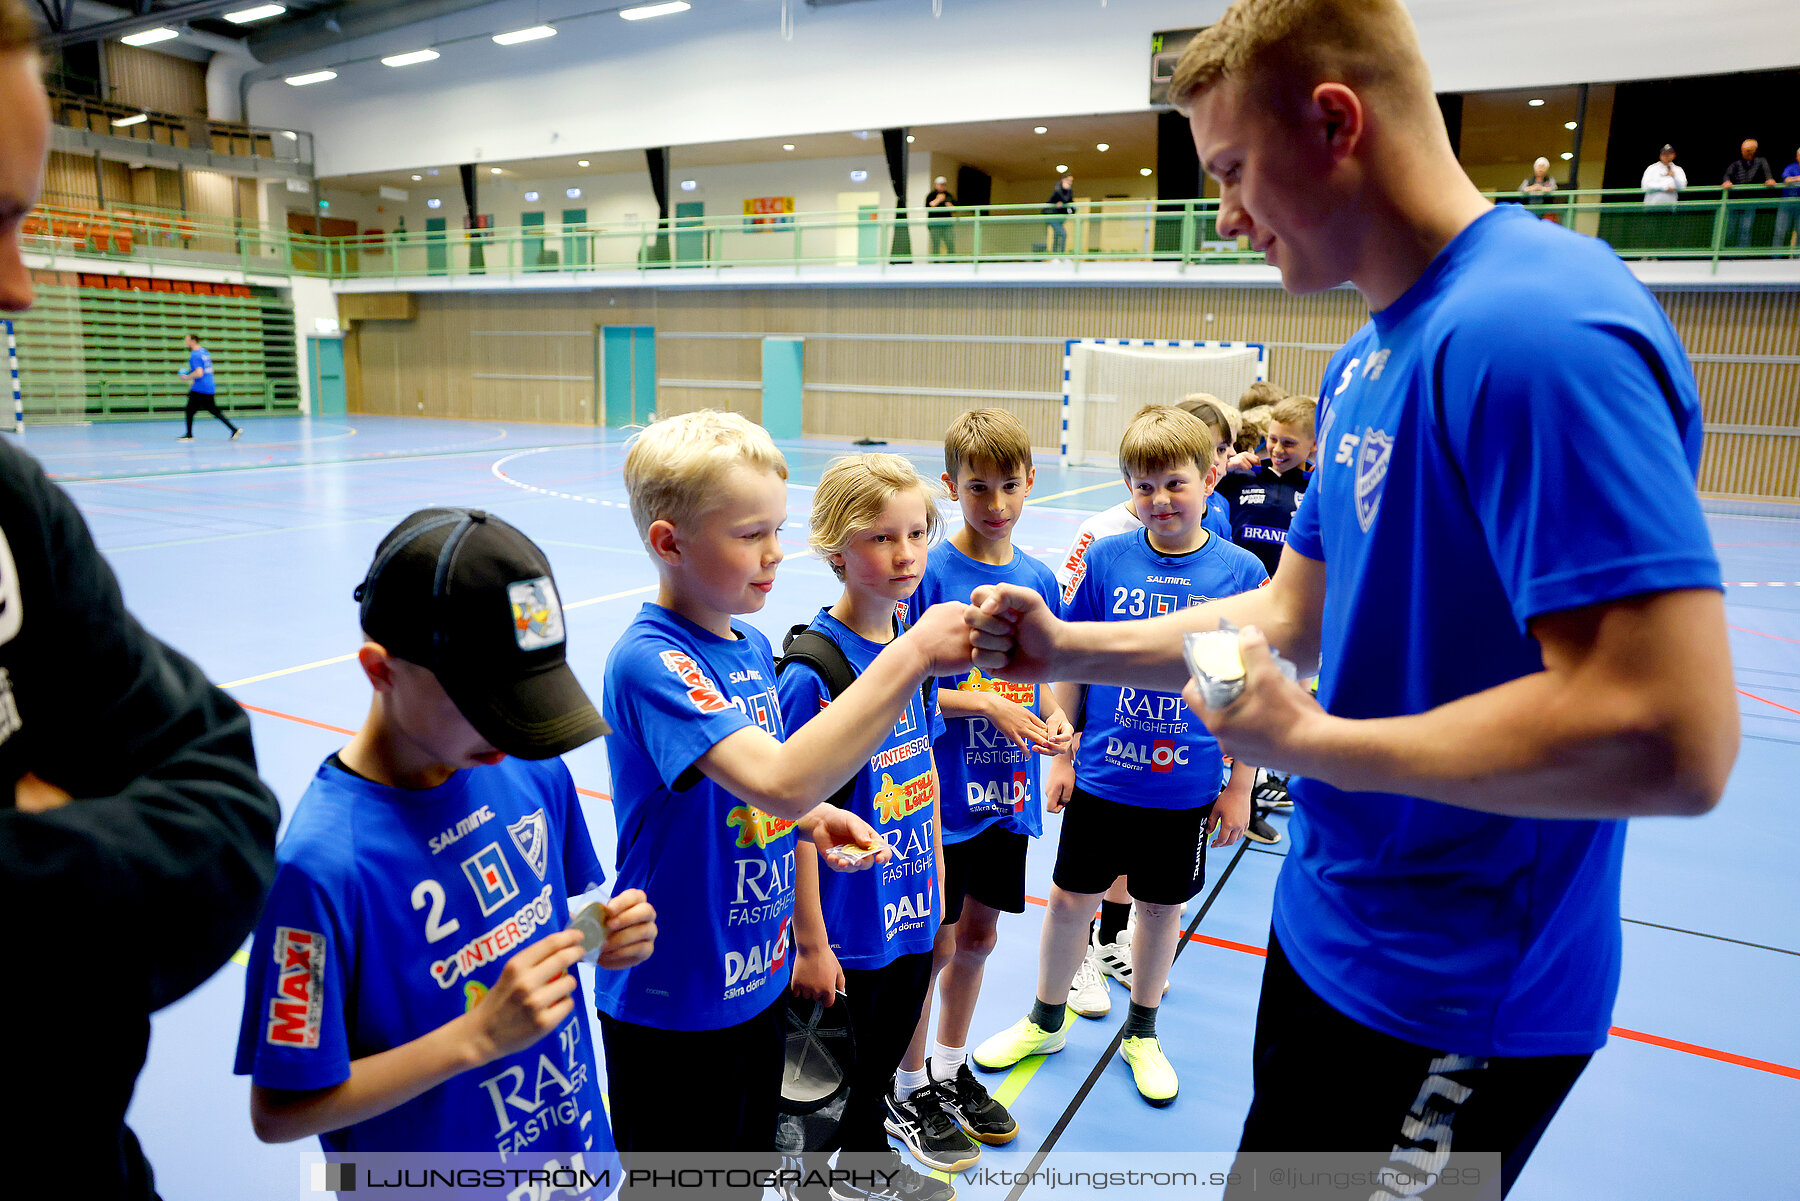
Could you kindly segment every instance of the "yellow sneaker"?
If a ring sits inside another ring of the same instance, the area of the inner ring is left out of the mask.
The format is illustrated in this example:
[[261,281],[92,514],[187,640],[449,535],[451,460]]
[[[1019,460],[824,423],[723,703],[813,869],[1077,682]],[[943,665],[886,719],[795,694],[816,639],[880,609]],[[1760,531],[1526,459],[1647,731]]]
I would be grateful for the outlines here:
[[1021,1019],[1011,1027],[984,1041],[970,1056],[978,1066],[990,1071],[1007,1068],[1032,1055],[1053,1053],[1062,1049],[1066,1040],[1065,1030],[1046,1032],[1027,1017]]
[[1132,1037],[1122,1040],[1121,1052],[1131,1068],[1138,1091],[1150,1104],[1160,1107],[1169,1105],[1175,1100],[1178,1092],[1178,1080],[1175,1072],[1162,1050],[1158,1039]]

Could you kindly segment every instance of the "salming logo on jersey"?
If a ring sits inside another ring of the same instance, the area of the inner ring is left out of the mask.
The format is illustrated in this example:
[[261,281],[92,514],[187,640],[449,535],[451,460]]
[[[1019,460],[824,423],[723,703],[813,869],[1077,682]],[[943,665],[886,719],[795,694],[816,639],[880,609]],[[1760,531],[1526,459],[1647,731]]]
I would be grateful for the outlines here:
[[881,786],[874,796],[874,809],[879,824],[895,823],[930,804],[933,794],[931,773],[926,772],[897,785],[890,774],[883,773]]
[[792,832],[797,823],[769,815],[750,805],[733,808],[727,816],[727,825],[738,827],[735,844],[739,848],[759,847],[764,848]]
[[700,713],[707,714],[721,712],[730,705],[714,683],[703,673],[697,663],[689,656],[677,651],[669,650],[661,652],[659,659],[669,671],[678,676],[687,687],[687,698]]
[[978,667],[972,666],[968,675],[958,681],[957,690],[967,692],[987,692],[997,694],[1024,706],[1030,707],[1036,700],[1036,685],[1024,684],[984,676]]
[[327,945],[322,933],[277,926],[272,953],[279,968],[274,998],[270,1004],[270,1018],[265,1038],[271,1045],[311,1049],[319,1046]]

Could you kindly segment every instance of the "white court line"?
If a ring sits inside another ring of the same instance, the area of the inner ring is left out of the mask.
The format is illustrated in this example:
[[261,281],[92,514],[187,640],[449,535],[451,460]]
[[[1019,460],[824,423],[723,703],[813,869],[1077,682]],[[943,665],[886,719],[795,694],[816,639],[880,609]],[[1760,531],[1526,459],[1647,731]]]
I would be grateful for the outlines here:
[[[231,689],[353,660],[357,658],[357,652],[351,653],[241,679],[218,685],[224,689]],[[603,602],[656,591],[660,585],[648,585],[641,587],[592,598],[565,605],[564,612]]]

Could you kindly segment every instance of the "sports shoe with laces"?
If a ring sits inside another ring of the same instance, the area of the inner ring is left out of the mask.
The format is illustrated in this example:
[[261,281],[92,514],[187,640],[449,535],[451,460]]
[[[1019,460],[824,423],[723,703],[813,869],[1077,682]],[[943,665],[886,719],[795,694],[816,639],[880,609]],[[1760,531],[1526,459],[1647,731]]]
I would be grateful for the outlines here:
[[1281,840],[1282,835],[1269,824],[1262,812],[1254,812],[1245,830],[1245,837],[1260,844],[1273,845]]
[[898,1152],[889,1148],[881,1152],[865,1153],[840,1153],[836,1167],[853,1174],[852,1179],[834,1181],[829,1188],[829,1196],[835,1201],[955,1201],[956,1191],[950,1183],[922,1174],[905,1163]]
[[1253,807],[1259,810],[1292,810],[1293,802],[1289,792],[1287,777],[1270,773],[1265,769],[1258,769],[1252,796]]
[[236,440],[243,432],[242,427],[234,429],[231,434],[229,440]]
[[1155,1106],[1167,1106],[1175,1100],[1178,1090],[1178,1082],[1176,1074],[1163,1052],[1157,1038],[1128,1037],[1121,1042],[1121,1052],[1132,1071],[1137,1089],[1147,1102]]
[[1026,1016],[1005,1030],[984,1041],[970,1056],[978,1066],[991,1071],[1007,1068],[1032,1055],[1053,1053],[1062,1049],[1066,1040],[1065,1030],[1045,1031]]
[[1101,970],[1095,945],[1090,941],[1088,948],[1072,982],[1067,1005],[1082,1017],[1096,1019],[1107,1016],[1111,1011],[1110,991],[1106,976]]
[[979,1161],[981,1151],[946,1108],[947,1096],[940,1085],[929,1084],[904,1100],[897,1098],[890,1088],[885,1097],[884,1129],[904,1143],[911,1154],[929,1169],[954,1172],[971,1167]]
[[[1132,949],[1135,936],[1135,909],[1118,941],[1110,943],[1099,943],[1097,927],[1090,937],[1100,969],[1107,975],[1120,981],[1129,992],[1133,978]],[[1172,984],[1166,980],[1162,990],[1162,995],[1167,995]]]
[[[934,1085],[944,1097],[945,1108],[969,1136],[986,1145],[1001,1145],[1011,1141],[1018,1135],[1018,1124],[1004,1105],[993,1098],[964,1061],[953,1078],[943,1081],[934,1080]],[[932,1064],[928,1058],[926,1068],[929,1078]]]

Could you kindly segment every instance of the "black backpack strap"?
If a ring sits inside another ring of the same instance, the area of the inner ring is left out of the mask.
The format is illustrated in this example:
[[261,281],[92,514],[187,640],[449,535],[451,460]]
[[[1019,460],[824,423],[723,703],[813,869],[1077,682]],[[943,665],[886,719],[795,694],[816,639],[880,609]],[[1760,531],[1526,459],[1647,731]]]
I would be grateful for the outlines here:
[[[778,675],[792,663],[802,663],[815,672],[825,685],[828,695],[834,700],[850,687],[857,675],[840,647],[829,638],[808,626],[795,625],[783,639],[783,653],[776,666]],[[855,775],[828,798],[828,802],[841,808],[847,805],[854,791]]]

